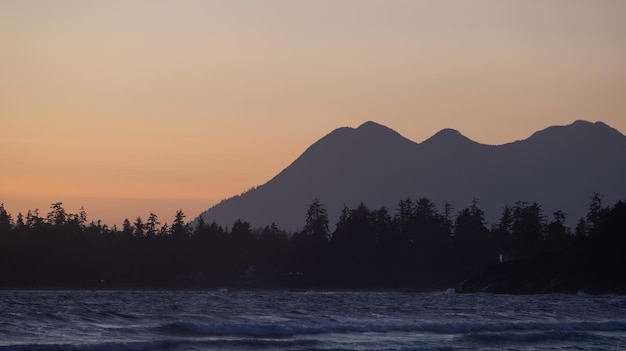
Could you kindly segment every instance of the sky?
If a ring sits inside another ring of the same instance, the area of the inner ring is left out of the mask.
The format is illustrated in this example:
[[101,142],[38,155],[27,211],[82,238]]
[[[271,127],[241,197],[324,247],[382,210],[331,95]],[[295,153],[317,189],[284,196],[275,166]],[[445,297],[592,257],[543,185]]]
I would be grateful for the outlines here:
[[13,216],[38,208],[44,216],[52,202],[63,202],[66,210],[75,214],[83,205],[90,219],[120,225],[123,219],[156,213],[162,223],[171,222],[177,209],[183,209],[189,220],[221,200],[267,182],[297,158],[310,145],[339,126],[355,127],[372,119],[419,143],[444,128],[454,128],[475,141],[487,144],[500,144],[529,137],[534,132],[552,125],[565,125],[577,120],[602,121],[625,133],[626,123],[626,1],[499,1],[396,1],[392,0],[242,1],[91,1],[14,1],[0,0],[0,201]]

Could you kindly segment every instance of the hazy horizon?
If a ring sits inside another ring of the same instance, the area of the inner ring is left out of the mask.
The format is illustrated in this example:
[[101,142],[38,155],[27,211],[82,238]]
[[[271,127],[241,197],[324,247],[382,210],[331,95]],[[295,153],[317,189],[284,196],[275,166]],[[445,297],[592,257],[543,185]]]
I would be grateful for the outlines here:
[[568,125],[576,120],[601,121],[624,133],[626,129],[626,106],[622,92],[626,90],[626,30],[624,1],[556,1],[545,3],[426,1],[291,1],[245,2],[166,1],[106,2],[59,1],[41,2],[1,1],[0,6],[0,117],[4,132],[0,142],[0,153],[5,165],[0,173],[0,200],[13,215],[35,208],[46,214],[51,202],[61,201],[70,213],[84,206],[90,219],[120,226],[122,219],[156,213],[162,222],[170,222],[181,207],[190,219],[215,203],[266,182],[295,160],[308,146],[339,126],[357,127],[368,119],[389,127],[418,143],[445,128],[454,128],[472,140],[492,145],[528,138],[533,132],[555,125]]

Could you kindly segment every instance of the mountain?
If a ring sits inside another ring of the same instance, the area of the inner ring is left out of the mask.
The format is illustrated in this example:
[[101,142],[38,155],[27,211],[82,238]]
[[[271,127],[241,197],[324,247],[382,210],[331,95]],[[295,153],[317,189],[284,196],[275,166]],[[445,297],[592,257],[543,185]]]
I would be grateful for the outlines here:
[[551,220],[553,211],[561,210],[566,214],[570,225],[586,214],[590,197],[596,192],[604,196],[605,204],[609,205],[626,196],[626,137],[618,131],[601,122],[578,121],[566,126],[553,126],[537,132],[527,139],[497,146],[480,144],[469,139],[454,129],[444,129],[421,143],[415,143],[389,128],[373,122],[366,122],[357,128],[339,127],[312,145],[290,165],[268,182],[243,194],[224,200],[201,214],[205,221],[230,226],[237,219],[248,221],[254,228],[275,223],[281,228],[292,231],[300,230],[304,224],[306,208],[317,197],[326,208],[333,226],[344,204],[352,208],[363,202],[371,208],[386,206],[393,214],[399,200],[409,197],[415,200],[421,197],[429,198],[442,208],[446,201],[457,211],[468,206],[473,199],[478,199],[480,208],[484,210],[488,221],[497,222],[504,205],[513,205],[516,201],[536,202],[542,205],[546,218]]

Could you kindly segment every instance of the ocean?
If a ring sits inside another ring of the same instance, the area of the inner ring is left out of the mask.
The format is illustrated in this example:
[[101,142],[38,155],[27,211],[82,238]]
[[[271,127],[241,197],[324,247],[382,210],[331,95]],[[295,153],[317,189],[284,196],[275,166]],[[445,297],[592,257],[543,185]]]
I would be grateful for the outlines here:
[[192,351],[199,350],[562,350],[626,350],[626,296],[548,295],[519,296],[482,294],[456,294],[452,291],[424,293],[388,291],[314,291],[239,290],[220,289],[211,291],[0,291],[0,350],[91,350],[95,351],[148,350]]

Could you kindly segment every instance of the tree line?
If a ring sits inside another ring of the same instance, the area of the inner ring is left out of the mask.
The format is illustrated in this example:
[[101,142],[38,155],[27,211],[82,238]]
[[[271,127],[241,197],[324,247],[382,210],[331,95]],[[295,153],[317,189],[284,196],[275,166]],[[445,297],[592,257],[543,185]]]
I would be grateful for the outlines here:
[[77,287],[210,287],[227,286],[373,288],[377,287],[436,288],[452,286],[502,261],[543,257],[584,261],[586,267],[608,267],[623,263],[626,252],[626,205],[620,201],[611,207],[603,206],[601,195],[595,194],[590,199],[588,216],[579,219],[573,230],[567,227],[565,214],[558,210],[547,220],[539,204],[520,202],[503,207],[499,221],[488,227],[478,201],[474,200],[466,207],[457,212],[447,203],[440,209],[428,198],[400,200],[392,213],[386,206],[371,210],[364,202],[353,208],[344,206],[332,231],[324,204],[316,199],[304,210],[305,224],[300,231],[289,233],[272,224],[256,229],[244,220],[236,220],[229,229],[214,223],[207,223],[201,218],[192,224],[186,221],[182,209],[176,212],[171,225],[161,223],[154,212],[144,221],[140,216],[132,222],[126,219],[121,228],[107,226],[98,221],[88,222],[86,212],[68,213],[60,202],[51,204],[49,212],[42,217],[37,210],[13,218],[0,203],[0,287]]

